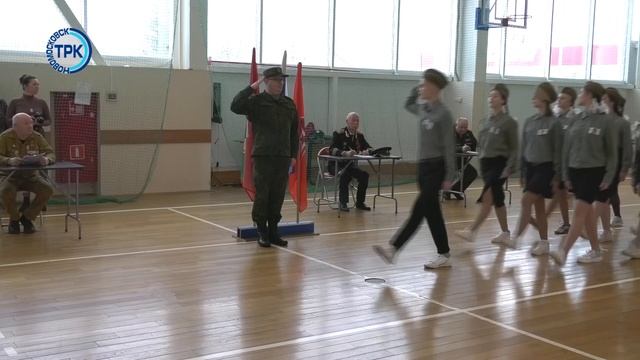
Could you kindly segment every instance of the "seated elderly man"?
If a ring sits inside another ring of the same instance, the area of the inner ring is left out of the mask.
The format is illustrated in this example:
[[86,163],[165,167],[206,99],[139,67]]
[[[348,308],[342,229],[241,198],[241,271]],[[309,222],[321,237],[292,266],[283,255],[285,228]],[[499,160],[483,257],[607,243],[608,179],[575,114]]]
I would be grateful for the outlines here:
[[[470,151],[476,151],[477,141],[475,137],[469,128],[469,120],[465,117],[460,117],[456,122],[454,133],[456,141],[456,153],[460,154]],[[469,163],[471,159],[470,157],[466,157],[463,159],[465,167],[462,179],[458,179],[456,181],[451,188],[452,191],[460,191],[460,181],[462,180],[462,191],[464,192],[477,177],[479,172]],[[459,200],[463,199],[461,195],[457,193],[444,192],[445,199],[450,200],[452,194]],[[457,170],[460,171],[461,165],[460,158],[456,158],[456,164]]]
[[[365,139],[363,134],[358,131],[360,118],[359,114],[351,111],[346,118],[346,127],[334,132],[331,147],[330,146],[331,155],[338,156],[351,157],[357,154],[368,155],[371,149],[371,147]],[[356,198],[356,208],[362,210],[369,211],[372,209],[365,204],[366,190],[368,186],[369,174],[357,167],[357,162],[340,161],[338,165],[340,170],[347,166],[340,178],[339,193],[340,211],[348,212],[349,188],[349,184],[352,178],[358,179],[358,188]]]
[[[32,221],[37,217],[53,193],[54,189],[42,176],[36,169],[32,171],[17,171],[9,179],[7,172],[0,172],[0,193],[5,207],[10,216],[10,222],[8,228],[9,234],[19,234],[21,223],[26,234],[35,233],[35,228]],[[51,147],[40,133],[34,132],[32,117],[25,113],[17,113],[12,118],[12,127],[0,134],[0,166],[40,165],[44,166],[54,162],[55,156]],[[35,200],[20,214],[16,204],[16,191],[27,191],[35,193]]]

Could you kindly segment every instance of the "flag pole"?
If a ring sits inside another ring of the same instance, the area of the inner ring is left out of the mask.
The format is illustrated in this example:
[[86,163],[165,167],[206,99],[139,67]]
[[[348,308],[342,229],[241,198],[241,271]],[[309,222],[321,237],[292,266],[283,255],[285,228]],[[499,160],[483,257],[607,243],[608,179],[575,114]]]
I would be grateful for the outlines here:
[[[301,200],[301,180],[302,176],[297,176],[297,182],[296,180],[297,190],[297,200],[298,198],[296,205],[296,223],[299,223],[300,219],[300,208],[299,204]],[[302,146],[299,146],[299,150],[298,153],[296,166],[299,166],[301,154],[301,151],[304,147],[304,141],[303,139]],[[306,169],[302,169],[298,168],[299,173],[300,175],[300,171],[306,171]]]

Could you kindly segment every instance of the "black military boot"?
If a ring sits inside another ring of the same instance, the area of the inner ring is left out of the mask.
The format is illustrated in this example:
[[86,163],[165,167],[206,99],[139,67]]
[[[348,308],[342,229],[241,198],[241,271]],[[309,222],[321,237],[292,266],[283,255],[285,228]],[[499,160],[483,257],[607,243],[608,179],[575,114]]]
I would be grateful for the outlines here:
[[11,234],[20,234],[20,222],[17,220],[12,220],[9,222],[8,229],[8,233]]
[[258,245],[261,247],[269,247],[271,246],[271,242],[270,242],[268,229],[266,224],[262,223],[263,224],[257,224],[258,240]]
[[287,247],[289,242],[285,240],[280,237],[278,233],[278,222],[274,222],[270,221],[269,224],[269,237],[272,244],[283,247]]
[[23,232],[26,234],[31,234],[35,232],[35,227],[31,220],[27,218],[23,215],[19,220],[23,227]]

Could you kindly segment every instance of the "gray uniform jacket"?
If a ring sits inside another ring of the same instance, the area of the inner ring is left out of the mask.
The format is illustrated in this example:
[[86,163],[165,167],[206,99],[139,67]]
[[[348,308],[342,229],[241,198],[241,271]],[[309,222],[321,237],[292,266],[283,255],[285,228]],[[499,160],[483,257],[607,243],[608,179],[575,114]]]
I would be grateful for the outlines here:
[[562,155],[561,151],[562,135],[562,129],[559,120],[552,116],[545,116],[541,114],[537,114],[530,117],[526,120],[523,128],[522,141],[522,160],[535,164],[551,162],[558,178],[561,171],[561,161]]
[[416,115],[419,120],[419,131],[420,137],[419,152],[418,157],[422,160],[438,158],[443,158],[445,163],[446,170],[445,179],[452,182],[456,175],[455,158],[455,140],[454,135],[451,131],[453,124],[452,116],[449,110],[443,103],[439,101],[432,104],[417,104],[418,92],[417,88],[414,88],[405,103],[406,110]]
[[560,158],[560,171],[557,172],[556,175],[559,179],[563,179],[562,171],[564,166],[563,164],[564,158],[563,153],[564,155],[564,140],[567,131],[571,126],[575,120],[575,113],[571,110],[567,111],[567,112],[557,115],[561,130],[561,135],[559,152]]
[[518,124],[509,114],[503,113],[489,116],[482,125],[479,134],[479,158],[491,158],[501,156],[507,158],[506,169],[512,173],[516,172],[518,153]]
[[[618,130],[618,148],[622,150],[622,154],[621,171],[627,171],[631,168],[633,161],[633,153],[631,135],[631,126],[629,122],[625,118],[612,114],[611,116],[615,118],[616,123]],[[625,179],[619,179],[622,181]]]
[[568,168],[584,168],[605,167],[606,171],[603,181],[608,187],[614,177],[617,164],[617,149],[618,135],[616,131],[615,122],[607,115],[600,113],[594,113],[589,111],[585,111],[576,115],[573,123],[565,134],[563,150],[563,180],[568,180]]

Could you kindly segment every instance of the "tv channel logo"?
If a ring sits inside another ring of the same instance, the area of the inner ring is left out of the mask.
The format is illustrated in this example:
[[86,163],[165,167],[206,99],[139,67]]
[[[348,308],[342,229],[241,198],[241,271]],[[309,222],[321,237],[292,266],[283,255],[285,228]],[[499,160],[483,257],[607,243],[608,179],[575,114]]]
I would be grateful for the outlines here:
[[67,74],[73,74],[82,70],[88,65],[91,60],[92,50],[91,43],[87,35],[83,32],[74,28],[63,28],[54,32],[48,40],[45,53],[48,62],[54,70],[60,73]]

